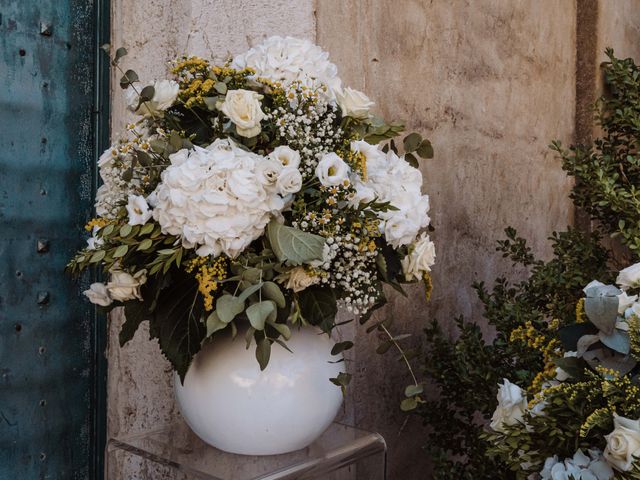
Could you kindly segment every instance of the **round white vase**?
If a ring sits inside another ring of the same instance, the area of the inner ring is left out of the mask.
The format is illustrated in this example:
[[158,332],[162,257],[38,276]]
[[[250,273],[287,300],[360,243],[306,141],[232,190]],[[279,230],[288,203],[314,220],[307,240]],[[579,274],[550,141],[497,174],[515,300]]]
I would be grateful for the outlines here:
[[189,427],[205,442],[221,450],[246,455],[270,455],[290,452],[306,447],[321,435],[335,418],[343,400],[341,390],[328,380],[344,370],[344,363],[328,363],[343,358],[329,354],[334,342],[318,329],[307,327],[294,331],[287,345],[294,353],[289,352],[276,343],[272,345],[269,365],[261,372],[255,356],[255,342],[247,351],[243,336],[239,334],[233,342],[229,335],[221,336],[205,346],[196,356],[182,385],[178,376],[174,375],[174,389],[180,410]]

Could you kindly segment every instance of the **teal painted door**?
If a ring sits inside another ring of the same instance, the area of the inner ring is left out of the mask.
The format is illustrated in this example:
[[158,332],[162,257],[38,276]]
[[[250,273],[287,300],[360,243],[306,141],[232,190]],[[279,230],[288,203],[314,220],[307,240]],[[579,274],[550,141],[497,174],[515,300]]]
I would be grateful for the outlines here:
[[95,157],[107,134],[104,122],[105,67],[101,65],[97,47],[108,26],[104,23],[106,7],[98,0],[0,0],[0,480],[58,479],[63,480],[99,478],[103,436],[103,344],[104,332],[94,310],[80,295],[91,279],[73,281],[62,272],[68,258],[83,242],[82,227],[92,214],[92,197],[95,190]]

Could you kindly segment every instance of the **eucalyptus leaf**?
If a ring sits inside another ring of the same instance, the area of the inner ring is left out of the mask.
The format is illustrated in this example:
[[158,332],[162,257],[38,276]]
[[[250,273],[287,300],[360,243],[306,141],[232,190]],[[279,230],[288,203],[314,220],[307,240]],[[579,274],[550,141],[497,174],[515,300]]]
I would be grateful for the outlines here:
[[404,392],[406,397],[413,397],[422,393],[423,393],[423,386],[420,384],[417,385],[413,384],[406,387]]
[[325,243],[325,239],[321,236],[312,234],[290,227],[281,224],[276,221],[271,221],[267,228],[267,235],[272,249],[279,260],[294,265],[298,265],[316,260],[322,260],[323,256],[323,250]]
[[420,134],[415,132],[406,136],[403,141],[403,144],[405,152],[410,153],[416,151],[422,142],[422,138]]
[[291,331],[288,326],[282,323],[269,322],[269,325],[275,329],[286,340],[289,340],[291,337]]
[[148,85],[144,87],[140,93],[140,102],[143,103],[152,100],[155,94],[155,89],[152,85]]
[[286,301],[283,293],[279,286],[273,282],[269,281],[263,283],[262,288],[262,293],[264,297],[270,300],[273,300],[279,308],[284,308],[286,305]]
[[228,294],[225,294],[217,299],[215,312],[220,321],[226,324],[232,321],[236,316],[244,311],[245,301],[241,299]]
[[585,298],[584,309],[586,314],[589,319],[598,329],[606,334],[611,334],[614,330],[618,314],[618,304],[619,302],[617,296],[597,295],[597,296]]
[[401,410],[406,412],[414,410],[417,406],[418,405],[418,401],[416,397],[409,397],[411,398],[406,398],[402,401],[400,406]]
[[265,370],[268,364],[270,358],[271,348],[271,343],[268,338],[264,338],[258,341],[255,354],[261,370]]
[[224,322],[220,319],[215,311],[207,317],[206,324],[207,331],[206,333],[206,337],[209,337],[216,332],[221,330],[225,328],[229,324]]
[[275,304],[271,301],[268,300],[257,303],[250,305],[246,310],[246,314],[250,322],[251,326],[255,329],[260,331],[264,330],[265,323],[270,314],[275,310]]
[[241,292],[241,294],[237,297],[244,302],[245,301],[254,293],[261,289],[262,287],[263,283],[259,283],[250,286]]
[[432,145],[430,141],[425,139],[422,142],[416,151],[416,152],[421,158],[425,159],[429,159],[433,158],[434,154],[434,151]]
[[354,346],[353,342],[349,341],[345,341],[343,342],[339,342],[334,345],[331,351],[331,355],[333,356],[341,354],[342,352],[350,349]]

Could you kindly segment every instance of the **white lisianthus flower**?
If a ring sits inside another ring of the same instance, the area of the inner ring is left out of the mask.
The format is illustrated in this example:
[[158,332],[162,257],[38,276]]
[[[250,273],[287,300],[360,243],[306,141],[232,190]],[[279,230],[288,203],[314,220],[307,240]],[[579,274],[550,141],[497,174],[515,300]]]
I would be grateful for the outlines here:
[[254,91],[240,89],[236,90],[229,90],[226,95],[224,102],[220,104],[219,108],[232,122],[236,126],[236,130],[239,136],[250,138],[257,136],[261,130],[261,122],[266,116],[262,110],[260,100],[262,100],[263,96]]
[[285,167],[289,167],[298,168],[300,164],[300,154],[296,151],[287,146],[278,146],[269,154],[268,158],[279,162]]
[[235,56],[232,61],[230,67],[236,69],[253,68],[256,72],[255,77],[267,78],[275,82],[279,82],[286,86],[296,82],[315,90],[321,89],[323,85],[327,87],[326,96],[331,100],[335,98],[334,91],[340,87],[341,82],[337,75],[337,67],[328,60],[329,55],[318,46],[307,40],[288,37],[273,36],[246,52]]
[[276,182],[276,188],[279,194],[284,196],[299,192],[302,187],[302,176],[297,168],[289,167],[282,170]]
[[106,307],[112,303],[112,299],[109,294],[107,287],[104,283],[97,282],[90,285],[89,289],[84,291],[83,294],[88,298],[91,303]]
[[626,268],[619,272],[616,282],[621,289],[637,287],[640,286],[640,262]]
[[618,297],[619,302],[618,311],[619,314],[623,314],[629,307],[633,306],[637,299],[638,299],[638,295],[629,296],[624,290]]
[[[156,80],[151,84],[154,88],[154,95],[152,99],[140,104],[140,98],[137,91],[131,85],[125,92],[125,97],[129,109],[138,115],[162,117],[164,111],[173,105],[179,93],[179,87],[178,83],[172,80]],[[138,91],[143,91],[139,87]]]
[[505,426],[511,426],[524,422],[523,415],[527,408],[527,401],[525,393],[520,387],[504,379],[503,384],[499,386],[497,397],[498,401],[498,406],[494,412],[490,426],[494,431],[501,432],[505,432]]
[[226,254],[233,259],[263,233],[266,226],[285,207],[285,202],[276,190],[276,186],[262,182],[270,176],[257,168],[268,159],[238,147],[229,139],[219,139],[205,149],[196,146],[191,150],[182,150],[170,156],[171,165],[162,172],[161,181],[156,190],[157,204],[153,211],[154,218],[161,225],[163,233],[179,236],[185,248],[196,248],[199,256]]
[[327,187],[341,185],[348,177],[350,168],[336,153],[332,152],[324,155],[316,167],[316,175],[322,185]]
[[589,456],[585,455],[581,450],[577,450],[573,457],[560,461],[557,456],[546,458],[543,469],[540,473],[541,480],[566,480],[571,477],[575,480],[610,480],[615,475],[612,469],[603,458],[601,450],[588,450]]
[[632,467],[636,457],[640,456],[640,419],[636,420],[632,420],[618,415],[614,412],[614,429],[610,434],[605,436],[607,440],[607,445],[604,454],[605,459],[617,470],[623,472],[629,471]]
[[319,283],[321,279],[318,275],[310,275],[303,266],[299,266],[292,269],[289,273],[287,282],[285,287],[295,292],[299,292],[303,290],[312,285]]
[[426,233],[422,233],[418,240],[409,247],[409,253],[403,258],[401,262],[406,281],[422,279],[425,272],[431,271],[431,267],[435,262],[436,253],[434,244]]
[[129,219],[128,222],[129,225],[144,225],[152,216],[152,211],[150,210],[146,200],[142,195],[129,195],[126,207]]
[[336,101],[342,112],[342,115],[359,119],[367,119],[370,115],[370,110],[376,105],[365,94],[357,90],[347,87],[343,89],[339,89],[335,92],[336,96]]
[[107,283],[106,287],[111,298],[114,300],[122,302],[135,299],[142,300],[142,297],[140,291],[140,287],[146,283],[147,279],[147,269],[138,271],[133,275],[123,270],[115,268],[110,271],[110,281]]

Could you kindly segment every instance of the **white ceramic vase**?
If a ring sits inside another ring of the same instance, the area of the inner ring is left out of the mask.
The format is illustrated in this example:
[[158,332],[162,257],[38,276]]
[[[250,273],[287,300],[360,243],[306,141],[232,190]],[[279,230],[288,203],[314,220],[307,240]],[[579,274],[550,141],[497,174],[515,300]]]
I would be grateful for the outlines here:
[[344,370],[344,363],[328,363],[343,358],[329,354],[334,342],[316,328],[306,327],[299,330],[294,328],[292,337],[287,343],[293,354],[276,344],[272,345],[269,364],[264,371],[260,371],[255,355],[255,342],[247,351],[243,336],[239,334],[233,342],[229,335],[221,336],[205,346],[195,358],[182,385],[178,376],[174,376],[174,390],[183,417],[192,430],[205,442],[227,452],[249,455],[268,455],[286,453],[306,447],[322,434],[334,419],[342,403],[342,391],[328,380]]

